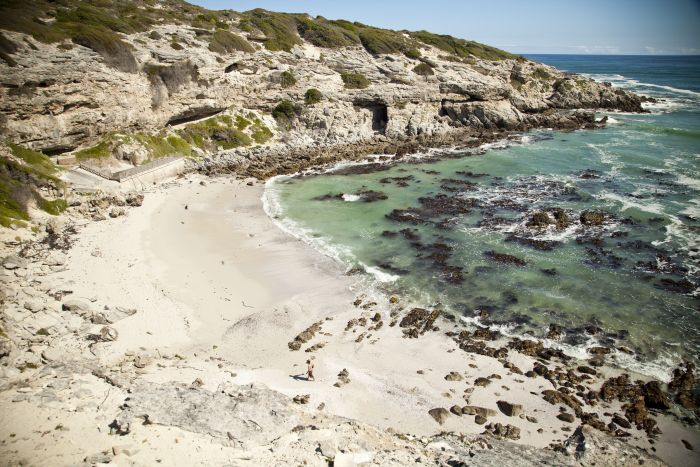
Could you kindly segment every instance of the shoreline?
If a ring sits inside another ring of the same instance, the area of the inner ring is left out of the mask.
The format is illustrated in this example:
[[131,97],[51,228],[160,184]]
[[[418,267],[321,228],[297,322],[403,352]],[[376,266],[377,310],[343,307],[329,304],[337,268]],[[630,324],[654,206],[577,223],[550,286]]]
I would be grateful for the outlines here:
[[[438,160],[450,158],[452,152],[462,154],[466,151],[470,153],[468,157],[482,156],[486,151],[505,148],[513,145],[524,144],[526,138],[532,138],[532,132],[545,131],[564,131],[541,128],[533,128],[526,131],[506,131],[485,140],[473,140],[468,147],[438,148],[426,147],[417,154],[398,156],[373,155],[364,159],[352,160],[343,160],[320,167],[312,167],[294,173],[276,175],[265,180],[262,202],[264,211],[276,226],[287,234],[302,242],[320,254],[339,264],[344,272],[351,270],[354,266],[344,261],[341,254],[327,245],[324,240],[311,236],[295,223],[276,218],[282,215],[280,206],[271,190],[278,179],[291,178],[346,170],[369,165],[390,166],[416,160],[420,161],[433,159]],[[605,365],[610,371],[630,373],[634,379],[655,379],[664,383],[669,383],[673,376],[673,370],[686,361],[682,357],[673,362],[666,354],[653,360],[637,360],[634,353],[629,349],[630,342],[622,340],[610,345],[615,351],[615,361],[606,361]],[[461,316],[460,318],[466,326],[484,328],[501,334],[497,344],[503,344],[513,339],[528,339],[543,343],[545,347],[561,351],[570,358],[585,364],[592,356],[588,350],[605,344],[591,338],[585,345],[572,345],[553,339],[529,334],[502,332],[509,324],[483,322],[480,316]],[[393,280],[383,281],[379,274],[391,275],[389,273],[370,271],[362,264],[363,271],[375,292],[388,296],[392,294],[387,290],[382,290],[381,284]],[[411,303],[412,306],[430,306],[424,303]],[[588,129],[578,129],[569,131],[588,131]],[[519,141],[516,137],[523,137]]]
[[[427,331],[416,339],[404,337],[403,327],[390,325],[409,311],[383,295],[369,295],[331,259],[278,229],[262,209],[262,186],[224,178],[203,178],[195,174],[147,192],[143,206],[117,219],[86,224],[68,254],[67,269],[51,275],[51,281],[71,285],[71,298],[90,301],[92,309],[119,306],[136,309],[137,313],[112,325],[120,337],[113,342],[88,349],[66,338],[52,346],[69,355],[92,353],[101,366],[125,368],[140,359],[148,363],[138,366],[132,380],[166,385],[198,383],[204,390],[215,391],[224,384],[262,384],[289,397],[308,394],[310,412],[344,417],[396,432],[428,437],[447,430],[476,436],[485,430],[468,415],[451,415],[440,425],[427,412],[433,408],[469,405],[490,409],[487,422],[513,426],[519,430],[516,443],[542,448],[565,441],[577,425],[558,418],[562,406],[545,401],[539,393],[553,387],[545,378],[523,376],[511,368],[529,369],[538,359],[516,352],[509,353],[507,368],[498,358],[463,351],[444,331],[459,331],[445,320],[436,322],[441,331]],[[700,447],[700,437],[665,414],[657,417],[662,432],[654,445],[657,454],[673,465],[689,464],[698,458],[680,444],[680,437]],[[2,436],[34,407],[19,407],[8,400],[16,396],[12,390],[0,393],[0,406],[10,407],[8,426],[0,430]],[[287,344],[315,322],[322,327],[297,351],[291,351]],[[309,356],[316,356],[316,382],[308,382],[299,377]],[[495,403],[499,400],[521,405],[522,417],[505,415]],[[36,456],[63,455],[73,459],[60,442]],[[615,400],[586,410],[613,412],[622,410]],[[633,428],[633,444],[652,450],[645,436]],[[604,369],[593,380],[595,386],[617,371]],[[113,443],[107,435],[91,435],[95,444]],[[113,414],[119,403],[107,397]],[[337,376],[345,368],[349,382]],[[141,428],[137,432],[155,443]],[[62,433],[69,438],[80,432]]]

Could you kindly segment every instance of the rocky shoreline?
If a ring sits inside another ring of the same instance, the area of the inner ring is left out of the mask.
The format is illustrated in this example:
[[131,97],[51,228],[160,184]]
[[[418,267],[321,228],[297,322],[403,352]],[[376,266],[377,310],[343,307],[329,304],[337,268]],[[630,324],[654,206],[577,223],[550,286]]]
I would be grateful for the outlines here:
[[[385,341],[395,346],[381,352],[386,360],[397,349],[430,348],[433,341],[462,351],[469,364],[455,353],[426,353],[426,363],[445,368],[433,376],[463,403],[439,406],[431,395],[424,413],[409,412],[404,419],[428,417],[435,432],[447,429],[447,434],[414,436],[332,416],[334,404],[324,409],[325,392],[304,395],[267,389],[265,376],[253,385],[236,383],[241,366],[215,350],[173,351],[164,350],[156,335],[141,339],[141,350],[118,350],[123,339],[134,341],[130,320],[147,318],[141,309],[109,305],[99,309],[100,295],[84,299],[84,285],[75,290],[59,278],[77,266],[70,255],[82,237],[92,239],[81,253],[100,261],[104,253],[99,238],[84,232],[100,225],[106,232],[121,225],[127,226],[144,201],[143,195],[76,195],[66,215],[51,222],[38,241],[5,242],[2,279],[4,286],[1,345],[3,378],[0,403],[14,421],[23,408],[36,407],[47,413],[64,409],[66,403],[82,406],[78,413],[101,412],[97,435],[112,447],[109,452],[89,453],[82,446],[68,458],[91,464],[131,458],[144,462],[162,455],[163,445],[137,425],[169,427],[186,434],[185,443],[207,443],[225,447],[226,455],[255,462],[361,460],[369,454],[371,463],[401,465],[419,458],[446,464],[478,458],[482,464],[515,465],[518,454],[526,448],[531,464],[547,461],[563,465],[600,463],[624,466],[631,461],[662,465],[654,453],[672,465],[693,457],[697,444],[695,424],[697,420],[695,369],[690,364],[678,369],[667,387],[655,381],[637,381],[605,366],[605,347],[594,353],[590,362],[579,362],[536,341],[513,339],[506,341],[485,327],[469,332],[440,317],[439,310],[406,309],[398,297],[356,297],[353,304],[338,307],[335,315],[322,310],[312,325],[294,337],[285,327],[288,345],[282,340],[269,342],[277,351],[332,360],[333,348],[341,343],[362,354]],[[336,378],[327,378],[329,388],[349,394],[365,394],[363,371],[349,360]],[[210,183],[220,184],[231,197],[228,178],[185,179],[145,197],[171,198],[174,189],[189,195],[209,188]],[[11,420],[0,447],[7,459],[29,459],[32,464],[43,464],[45,459],[13,447],[12,434],[21,428]],[[70,430],[95,429],[80,416],[70,423],[61,422],[52,434],[59,446]],[[548,448],[534,450],[500,440],[532,441],[555,435]],[[142,449],[128,441],[136,435],[150,439]],[[433,370],[422,367],[412,377],[426,378]],[[449,356],[462,362],[446,361],[447,368],[435,360]],[[538,434],[551,423],[556,426],[553,434]],[[684,450],[673,453],[669,437]],[[294,319],[298,327],[306,318],[302,313]],[[209,380],[219,381],[223,369],[225,378],[213,388]],[[467,383],[463,393],[450,391]],[[239,190],[253,190],[241,181]],[[561,329],[550,328],[553,339]]]
[[382,155],[391,156],[393,160],[399,160],[405,156],[433,149],[448,148],[468,149],[503,139],[511,135],[539,128],[545,128],[563,131],[572,131],[580,129],[591,129],[605,126],[605,121],[596,122],[594,111],[572,111],[552,112],[545,118],[538,116],[533,123],[522,123],[499,129],[452,128],[441,133],[390,137],[379,135],[361,141],[345,143],[315,143],[308,145],[242,149],[231,152],[222,152],[211,157],[189,160],[190,167],[203,174],[211,176],[225,174],[231,174],[242,177],[253,177],[264,180],[274,176],[298,173],[308,169],[320,169],[340,162],[361,160],[371,155]]
[[[391,31],[355,23],[268,12],[212,12],[177,1],[106,3],[88,7],[72,0],[26,8],[19,2],[2,13],[19,21],[0,21],[0,136],[12,142],[1,146],[3,201],[13,209],[0,217],[0,410],[0,463],[10,465],[196,465],[405,465],[424,462],[440,465],[689,465],[698,462],[698,387],[692,363],[679,367],[668,385],[620,372],[606,365],[607,347],[595,347],[589,361],[577,361],[537,340],[505,339],[484,326],[465,330],[435,309],[417,308],[395,296],[369,295],[334,263],[277,229],[261,208],[262,180],[377,155],[381,163],[433,148],[473,148],[533,129],[574,130],[599,127],[594,110],[642,112],[642,97],[477,43],[423,32]],[[185,156],[190,173],[138,192],[80,189],[64,184],[54,162],[125,168],[165,156]],[[445,265],[446,252],[433,244],[433,259],[458,284],[461,271]],[[317,381],[305,381],[301,361],[316,356]],[[490,260],[517,264],[518,258],[488,251]],[[433,209],[466,209],[426,199]],[[554,341],[563,331],[553,324],[548,334]],[[361,192],[368,201],[382,196],[380,192]],[[399,210],[391,214],[401,222],[406,213]],[[598,222],[593,212],[584,221]]]

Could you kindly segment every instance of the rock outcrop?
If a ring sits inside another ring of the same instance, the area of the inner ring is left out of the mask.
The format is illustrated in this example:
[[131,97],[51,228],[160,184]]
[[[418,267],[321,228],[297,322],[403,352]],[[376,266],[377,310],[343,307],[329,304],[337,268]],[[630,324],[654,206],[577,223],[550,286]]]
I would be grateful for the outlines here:
[[[217,15],[217,24],[201,24],[196,7],[174,2],[158,2],[161,14],[135,1],[130,15],[144,14],[143,23],[119,28],[107,22],[91,25],[111,38],[110,47],[125,54],[119,60],[92,42],[70,35],[71,17],[81,18],[81,5],[63,1],[62,6],[47,3],[46,12],[9,11],[4,14],[60,16],[40,31],[0,22],[3,41],[13,45],[0,63],[0,127],[3,137],[52,155],[92,147],[84,156],[114,157],[138,163],[167,151],[192,155],[212,154],[238,147],[219,165],[245,166],[240,159],[255,159],[259,153],[248,148],[261,145],[287,156],[288,149],[375,142],[389,153],[409,149],[388,145],[386,141],[432,144],[455,132],[463,142],[464,135],[505,130],[523,130],[534,127],[575,128],[594,125],[593,114],[572,109],[612,109],[642,111],[639,96],[484,46],[474,50],[463,40],[457,52],[449,53],[434,34],[386,31],[368,27],[357,32],[342,30],[343,24],[303,15],[280,15],[257,10],[245,13],[204,11],[200,16]],[[380,50],[362,38],[380,30],[402,45]],[[221,126],[186,130],[191,122],[214,116],[230,116]],[[274,171],[247,170],[260,176],[293,170],[300,164],[281,163]],[[289,29],[284,38],[264,26],[282,20]],[[414,72],[417,65],[431,68],[429,74]],[[278,103],[292,102],[278,111]]]

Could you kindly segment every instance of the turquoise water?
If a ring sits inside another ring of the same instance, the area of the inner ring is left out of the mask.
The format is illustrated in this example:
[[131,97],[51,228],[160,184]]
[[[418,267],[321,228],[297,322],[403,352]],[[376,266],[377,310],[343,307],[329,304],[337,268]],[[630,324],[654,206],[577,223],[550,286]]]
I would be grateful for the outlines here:
[[[607,129],[570,132],[535,131],[475,150],[423,154],[400,161],[364,166],[346,166],[334,171],[274,179],[266,190],[269,211],[293,231],[349,267],[362,270],[377,286],[424,306],[438,306],[459,318],[469,326],[483,310],[490,316],[483,322],[508,334],[544,337],[550,322],[568,329],[563,343],[555,343],[574,355],[584,356],[586,347],[602,344],[630,347],[636,354],[615,353],[618,365],[663,378],[680,358],[696,358],[700,349],[699,268],[700,190],[700,61],[697,57],[685,58],[539,56],[531,58],[664,100],[647,106],[649,114],[608,113]],[[585,210],[604,213],[600,226],[580,221]]]

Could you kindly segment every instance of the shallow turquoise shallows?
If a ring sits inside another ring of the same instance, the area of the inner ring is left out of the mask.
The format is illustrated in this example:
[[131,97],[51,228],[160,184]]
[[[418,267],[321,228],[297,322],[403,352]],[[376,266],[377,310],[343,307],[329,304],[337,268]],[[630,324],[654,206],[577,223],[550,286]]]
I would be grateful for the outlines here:
[[288,227],[351,268],[361,268],[379,287],[424,306],[437,306],[467,322],[476,322],[479,311],[489,312],[485,323],[509,335],[544,337],[551,322],[568,329],[560,346],[573,355],[586,356],[586,348],[595,345],[624,346],[635,350],[634,356],[618,351],[614,357],[620,366],[662,378],[683,358],[696,359],[700,349],[699,269],[700,207],[700,57],[624,57],[534,56],[530,58],[663,100],[646,106],[648,114],[607,113],[609,126],[602,130],[569,132],[535,131],[474,151],[425,155],[382,166],[382,170],[346,171],[277,178],[267,186],[268,209]]

